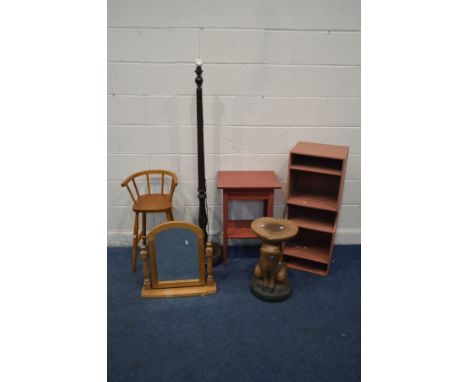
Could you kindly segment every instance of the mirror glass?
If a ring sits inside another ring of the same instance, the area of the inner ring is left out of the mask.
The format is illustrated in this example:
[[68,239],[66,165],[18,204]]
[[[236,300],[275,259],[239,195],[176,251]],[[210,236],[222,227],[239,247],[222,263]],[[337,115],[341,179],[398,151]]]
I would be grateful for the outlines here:
[[190,230],[183,228],[173,228],[158,233],[155,238],[155,253],[158,277],[159,281],[172,281],[192,279],[199,279],[198,266],[198,243],[196,234]]

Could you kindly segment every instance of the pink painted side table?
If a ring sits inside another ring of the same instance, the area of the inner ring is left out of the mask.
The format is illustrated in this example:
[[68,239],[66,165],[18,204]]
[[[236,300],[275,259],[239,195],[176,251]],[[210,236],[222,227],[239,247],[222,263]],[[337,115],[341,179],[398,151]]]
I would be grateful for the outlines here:
[[274,190],[281,188],[279,181],[274,171],[218,171],[217,188],[223,190],[223,261],[225,266],[227,264],[228,252],[228,239],[233,238],[257,238],[251,227],[252,220],[229,220],[229,202],[235,200],[245,201],[248,200],[258,200],[264,202],[264,216],[273,217]]

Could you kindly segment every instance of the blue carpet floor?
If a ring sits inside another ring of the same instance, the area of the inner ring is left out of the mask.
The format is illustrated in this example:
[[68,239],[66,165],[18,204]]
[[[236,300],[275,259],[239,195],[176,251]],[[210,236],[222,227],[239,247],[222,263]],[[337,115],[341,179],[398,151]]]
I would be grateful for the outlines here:
[[219,292],[212,296],[165,299],[141,299],[140,294],[142,283],[142,273],[139,265],[136,273],[131,273],[131,248],[108,248],[108,381],[156,381],[160,382],[197,381],[319,381],[348,382],[360,381],[360,246],[335,246],[330,276],[323,277],[289,269],[289,275],[293,288],[293,294],[287,301],[270,303],[259,300],[250,293],[249,286],[255,264],[258,260],[258,247],[230,247],[228,266],[218,265],[213,269]]

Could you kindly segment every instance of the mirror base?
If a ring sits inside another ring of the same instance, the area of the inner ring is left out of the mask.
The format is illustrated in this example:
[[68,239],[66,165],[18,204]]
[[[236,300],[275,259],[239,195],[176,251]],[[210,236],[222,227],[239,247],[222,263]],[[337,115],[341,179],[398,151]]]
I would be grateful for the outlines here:
[[141,296],[145,298],[156,298],[179,297],[200,296],[212,294],[216,293],[217,289],[216,283],[213,283],[213,285],[207,285],[191,287],[176,287],[172,288],[150,289],[146,289],[142,288]]

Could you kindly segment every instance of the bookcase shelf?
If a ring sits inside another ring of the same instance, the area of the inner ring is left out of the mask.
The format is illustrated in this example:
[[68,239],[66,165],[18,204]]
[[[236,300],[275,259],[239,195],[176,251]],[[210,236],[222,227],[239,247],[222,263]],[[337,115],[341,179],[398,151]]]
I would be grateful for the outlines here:
[[283,250],[283,254],[307,260],[310,260],[325,264],[328,264],[329,260],[329,254],[328,247],[322,246],[316,246],[312,244],[306,243],[300,243],[294,242],[286,244]]
[[339,176],[341,175],[343,162],[339,160],[326,158],[315,157],[307,155],[299,154],[291,153],[291,160],[290,169],[310,172],[321,173]]
[[326,264],[315,262],[310,260],[306,260],[296,257],[285,254],[283,258],[289,268],[295,269],[303,271],[317,274],[325,276],[328,275],[328,265]]
[[292,170],[302,171],[309,172],[321,173],[340,176],[341,175],[341,171],[330,169],[315,166],[301,165],[291,165],[290,168]]
[[298,227],[317,231],[330,233],[334,233],[336,229],[336,213],[330,211],[318,209],[312,211],[308,208],[291,204],[289,207],[289,214],[288,219],[294,221]]
[[306,193],[294,193],[289,196],[286,203],[293,205],[309,208],[319,209],[337,212],[338,206],[337,201],[335,195],[323,192],[317,193],[315,195],[311,195]]
[[287,209],[287,218],[295,222],[299,228],[299,234],[291,241],[283,246],[284,260],[290,268],[296,269],[321,275],[328,275],[330,268],[334,240],[338,216],[342,195],[348,155],[348,147],[304,142],[298,142],[290,152],[289,167]]

